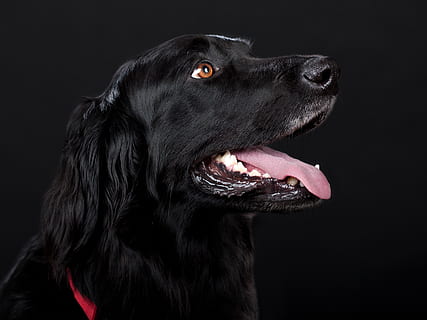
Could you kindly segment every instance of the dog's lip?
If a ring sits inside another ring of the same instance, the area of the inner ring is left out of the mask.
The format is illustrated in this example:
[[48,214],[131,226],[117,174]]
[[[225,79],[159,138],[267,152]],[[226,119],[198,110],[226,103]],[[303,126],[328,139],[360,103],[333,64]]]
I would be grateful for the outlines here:
[[308,120],[301,125],[297,126],[290,131],[292,132],[288,134],[284,137],[293,137],[301,135],[306,133],[316,128],[323,123],[326,119],[328,115],[330,110],[322,110],[309,118]]
[[[279,138],[295,137],[306,133],[316,128],[325,122],[331,112],[333,108],[332,108],[336,100],[336,97],[333,97],[324,107],[314,112],[310,115],[306,117],[305,121],[298,123],[290,129],[283,135]],[[273,142],[279,139],[275,139]]]

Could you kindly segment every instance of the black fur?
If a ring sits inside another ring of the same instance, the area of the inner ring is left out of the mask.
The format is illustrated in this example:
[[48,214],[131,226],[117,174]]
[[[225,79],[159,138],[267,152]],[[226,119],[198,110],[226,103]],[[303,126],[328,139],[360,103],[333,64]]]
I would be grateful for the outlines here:
[[[246,197],[220,197],[204,193],[193,183],[190,172],[197,162],[211,155],[225,150],[265,144],[292,132],[295,121],[323,107],[330,110],[337,92],[336,83],[319,88],[300,78],[308,61],[319,57],[295,56],[261,59],[251,57],[248,41],[238,41],[211,36],[181,36],[164,43],[120,67],[105,93],[95,98],[89,98],[76,108],[67,127],[67,134],[58,173],[44,201],[41,232],[32,241],[4,283],[0,303],[0,319],[87,319],[74,299],[67,283],[66,272],[70,270],[77,288],[98,306],[97,319],[215,319],[252,320],[258,317],[253,272],[253,243],[251,233],[252,211],[282,211],[297,205],[293,203],[275,204]],[[197,63],[206,60],[220,66],[220,70],[210,79],[194,79],[189,76]]]

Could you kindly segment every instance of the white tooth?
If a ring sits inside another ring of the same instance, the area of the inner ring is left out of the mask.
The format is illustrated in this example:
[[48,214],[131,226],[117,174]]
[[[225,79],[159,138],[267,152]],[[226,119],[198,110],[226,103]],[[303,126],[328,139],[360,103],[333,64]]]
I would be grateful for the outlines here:
[[305,186],[301,180],[299,183],[300,187],[305,187]]
[[256,176],[260,177],[261,175],[261,174],[258,170],[254,169],[252,171],[248,173],[250,177],[251,176]]
[[298,184],[299,180],[294,177],[289,176],[288,178],[287,176],[286,183],[292,186],[296,186]]
[[219,153],[218,155],[214,157],[214,160],[218,162],[222,162],[222,158],[223,158]]
[[264,178],[271,178],[270,174],[266,173],[265,173],[261,176]]
[[228,150],[224,155],[223,158],[223,162],[227,167],[231,167],[236,164],[237,164],[237,159],[233,154],[232,156]]
[[236,162],[238,163],[233,166],[233,171],[239,172],[241,173],[245,173],[247,172],[247,168],[244,166],[242,162]]
[[318,164],[317,163],[314,167],[320,170],[320,165]]
[[228,159],[230,155],[228,151],[226,152],[222,155],[220,157],[222,163],[225,163],[226,159]]

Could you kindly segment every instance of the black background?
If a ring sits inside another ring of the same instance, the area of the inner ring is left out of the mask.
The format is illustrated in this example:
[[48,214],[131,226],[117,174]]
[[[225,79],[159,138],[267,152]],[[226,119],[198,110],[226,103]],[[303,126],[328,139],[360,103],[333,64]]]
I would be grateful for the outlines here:
[[264,1],[252,4],[248,2],[200,2],[121,1],[116,3],[80,1],[67,2],[50,0],[2,4],[0,64],[0,180],[0,277],[10,268],[22,245],[37,231],[41,199],[54,174],[63,140],[65,125],[71,111],[84,95],[96,95],[104,89],[116,68],[127,59],[172,37],[187,33],[211,33],[246,37],[255,41],[254,53],[262,57],[298,53],[316,53],[333,56],[339,63],[342,71],[340,96],[334,112],[325,125],[309,134],[278,145],[280,149],[311,163],[319,163],[331,182],[334,197],[318,208],[286,216],[264,215],[258,217],[255,224],[257,281],[261,319],[300,319],[303,313],[342,312],[427,312],[427,236],[425,131],[426,127],[427,56],[425,11],[420,2],[360,1]]

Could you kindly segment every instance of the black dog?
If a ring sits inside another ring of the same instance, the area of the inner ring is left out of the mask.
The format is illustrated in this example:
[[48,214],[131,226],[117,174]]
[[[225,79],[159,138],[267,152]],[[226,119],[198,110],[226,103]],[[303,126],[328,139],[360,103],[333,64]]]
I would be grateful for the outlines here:
[[252,212],[279,212],[311,206],[330,196],[329,183],[319,169],[264,146],[278,139],[302,133],[315,127],[323,121],[332,109],[337,93],[338,66],[323,56],[290,56],[262,59],[251,56],[249,41],[219,36],[190,35],[179,37],[164,43],[122,66],[103,95],[88,99],[75,110],[69,123],[58,174],[45,198],[41,233],[32,241],[3,285],[0,306],[0,319],[200,319],[257,319],[257,307],[253,273],[253,245],[251,228]]

